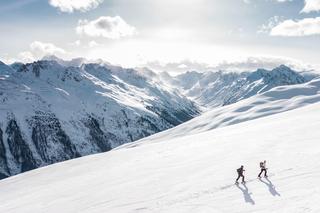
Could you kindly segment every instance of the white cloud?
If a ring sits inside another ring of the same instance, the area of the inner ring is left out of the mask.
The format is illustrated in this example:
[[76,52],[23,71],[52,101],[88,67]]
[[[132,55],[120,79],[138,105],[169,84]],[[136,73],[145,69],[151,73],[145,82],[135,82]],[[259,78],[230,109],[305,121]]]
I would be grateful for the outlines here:
[[218,64],[214,67],[214,69],[230,71],[251,71],[256,70],[260,68],[268,69],[272,69],[279,66],[283,64],[297,70],[309,70],[313,67],[311,65],[303,63],[303,62],[289,58],[283,57],[260,56],[255,56],[253,57],[248,57],[240,60],[234,61],[225,61]]
[[38,41],[35,41],[31,43],[30,46],[31,53],[36,57],[34,58],[40,58],[46,55],[55,55],[59,56],[67,54],[65,53],[67,52],[63,49],[54,45],[55,44],[50,43],[46,43]]
[[95,47],[99,45],[96,41],[93,40],[89,42],[88,45],[90,48]]
[[60,11],[65,12],[71,13],[75,11],[78,11],[85,12],[95,8],[104,1],[102,0],[49,0],[49,4],[54,7],[58,8]]
[[196,61],[192,61],[188,59],[184,59],[186,60],[178,61],[166,62],[162,62],[157,60],[153,61],[150,61],[146,63],[141,65],[141,67],[147,67],[153,70],[158,71],[166,71],[172,73],[177,72],[177,73],[194,70],[202,72],[210,70],[211,68],[208,64]]
[[264,25],[260,26],[257,32],[259,33],[263,33],[270,34],[268,33],[282,21],[280,20],[284,18],[283,17],[275,16],[271,18],[270,18],[267,23],[268,24],[262,24]]
[[144,66],[156,71],[166,71],[172,73],[179,73],[187,71],[191,71],[193,70],[202,72],[211,71],[217,71],[219,70],[237,72],[250,71],[254,71],[261,68],[268,69],[272,69],[279,66],[283,64],[292,68],[299,71],[310,70],[315,69],[314,65],[307,64],[300,61],[289,58],[282,57],[260,56],[256,56],[252,57],[247,57],[237,60],[225,60],[218,63],[214,65],[210,65],[208,64],[195,61],[186,60],[175,62],[166,63],[162,63],[158,61],[149,62],[143,65]]
[[296,37],[300,36],[304,36],[319,35],[320,33],[320,17],[315,17],[317,18],[307,18],[300,20],[294,21],[296,20],[286,20],[280,23],[276,26],[271,29],[270,34],[270,35],[275,36],[296,36]]
[[19,53],[16,59],[12,59],[15,61],[28,62],[32,62],[36,60],[38,60],[48,55],[55,55],[59,57],[64,57],[68,56],[68,53],[63,49],[54,45],[55,44],[50,43],[46,43],[38,41],[35,41],[30,44],[30,49]]
[[20,61],[24,62],[28,62],[35,61],[34,55],[29,51],[25,51],[23,52],[22,52],[18,54],[18,59],[19,57]]
[[80,40],[76,40],[76,41],[69,43],[69,45],[78,47],[79,46],[81,45],[81,41]]
[[306,13],[308,13],[314,11],[320,11],[320,0],[305,0],[305,5],[301,12]]
[[188,66],[184,64],[181,64],[176,67],[180,69],[184,69],[188,68]]
[[97,19],[92,21],[84,20],[79,20],[78,25],[76,28],[76,32],[81,35],[83,34],[88,36],[95,37],[103,37],[113,39],[120,39],[118,38],[134,35],[136,32],[135,27],[131,26],[128,24],[119,16],[112,17],[108,16],[102,16]]

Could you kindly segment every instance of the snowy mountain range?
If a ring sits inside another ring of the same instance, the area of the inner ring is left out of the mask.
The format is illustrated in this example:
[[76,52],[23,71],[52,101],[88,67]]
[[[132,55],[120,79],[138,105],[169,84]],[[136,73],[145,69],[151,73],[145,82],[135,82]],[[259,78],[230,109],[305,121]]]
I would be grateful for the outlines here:
[[309,73],[299,73],[284,65],[279,66],[273,69],[274,70],[259,69],[253,72],[224,72],[224,71],[200,73],[195,71],[187,72],[168,80],[172,83],[179,86],[184,94],[194,100],[199,104],[210,108],[225,105],[231,104],[264,92],[278,86],[298,84],[304,83],[313,79],[317,75]]
[[[276,87],[270,90],[247,99],[240,101],[236,103],[212,109],[195,118],[180,125],[176,128],[172,128],[144,139],[140,139],[141,144],[146,140],[150,142],[160,140],[169,140],[189,135],[197,134],[215,129],[229,126],[264,117],[288,111],[308,105],[320,102],[320,78],[318,77],[306,83],[302,84],[282,86]],[[127,147],[132,146],[129,143]],[[136,142],[133,146],[137,146]]]
[[[202,124],[212,128],[252,118],[247,112],[254,110],[262,110],[260,114],[255,112],[253,117],[261,117],[268,113],[263,113],[264,104],[264,96],[258,95],[263,100],[250,102],[249,98],[265,92],[282,85],[302,84],[316,77],[299,73],[283,65],[270,71],[261,69],[254,72],[234,73],[218,71],[202,73],[193,71],[176,76],[172,76],[167,73],[157,73],[147,69],[127,69],[117,66],[113,66],[102,61],[91,62],[81,58],[66,61],[53,56],[48,56],[42,60],[27,64],[17,63],[10,65],[0,63],[0,178],[6,177],[50,164],[91,154],[108,151],[123,144],[135,141],[148,136],[168,129],[183,123],[197,116],[204,111],[213,109],[213,116],[210,124]],[[248,99],[247,106],[239,109],[233,103]],[[295,107],[275,107],[274,112],[281,112]],[[186,123],[181,126],[187,127],[188,131],[193,132],[196,128]],[[238,113],[238,118],[232,113]],[[228,112],[232,118],[227,117]],[[172,135],[178,135],[172,131]]]
[[[246,212],[276,213],[289,212],[319,212],[320,187],[318,183],[319,178],[320,154],[319,144],[320,132],[320,77],[300,85],[291,85],[276,87],[268,91],[230,105],[212,109],[200,116],[174,128],[129,144],[125,144],[109,152],[89,156],[52,165],[38,169],[0,181],[0,193],[1,199],[0,212],[14,213],[53,212],[79,213],[110,212],[118,213],[137,212],[163,212],[167,213],[186,212],[231,212],[235,213]],[[242,164],[245,168],[246,184],[233,184],[237,176],[236,169]],[[269,178],[256,179],[260,170],[259,162],[263,160],[267,160]]]
[[98,64],[83,64],[79,66],[64,66],[54,61],[43,60],[27,64],[13,64],[11,67],[1,63],[0,94],[0,176],[5,177],[46,165],[90,154],[107,151],[124,143],[131,142],[180,124],[198,115],[199,111],[198,107],[192,102],[175,90],[144,76],[144,74],[132,69],[124,69],[120,67]]

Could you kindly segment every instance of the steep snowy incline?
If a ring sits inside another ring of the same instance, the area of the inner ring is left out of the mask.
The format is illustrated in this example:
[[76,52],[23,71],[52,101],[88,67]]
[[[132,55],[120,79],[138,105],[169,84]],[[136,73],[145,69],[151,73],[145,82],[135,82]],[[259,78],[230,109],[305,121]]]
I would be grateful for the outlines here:
[[[183,136],[189,134],[195,134],[217,128],[236,124],[247,121],[294,109],[320,101],[320,78],[317,78],[305,84],[292,85],[276,87],[266,92],[230,105],[225,106],[211,110],[198,117],[195,118],[176,127],[165,131],[147,138],[148,141],[160,139],[170,139],[170,138]],[[132,146],[129,143],[128,146]]]
[[[215,213],[226,212],[259,212],[264,213],[303,212],[316,213],[320,211],[320,186],[318,182],[320,175],[320,102],[290,111],[250,121],[189,136],[166,140],[160,138],[152,143],[144,142],[130,148],[124,147],[107,153],[94,155],[53,165],[35,170],[0,181],[0,195],[1,199],[0,212],[13,213],[32,213],[39,212],[54,213],[58,212],[73,213],[92,213],[111,212],[115,213],[144,212],[156,213],[161,212],[169,213],[190,212],[211,212]],[[241,164],[245,165],[247,184],[237,186],[233,184],[236,177],[236,170]],[[259,161],[266,159],[268,163],[270,178],[260,180],[256,178],[259,171]]]

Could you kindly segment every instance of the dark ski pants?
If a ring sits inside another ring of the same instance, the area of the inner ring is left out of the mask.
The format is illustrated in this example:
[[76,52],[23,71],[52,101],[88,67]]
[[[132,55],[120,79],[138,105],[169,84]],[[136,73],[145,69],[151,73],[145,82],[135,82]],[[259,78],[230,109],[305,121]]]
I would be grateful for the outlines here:
[[244,182],[244,175],[239,173],[238,172],[238,176],[236,180],[237,183],[241,176],[242,178],[242,182]]
[[264,171],[264,175],[266,178],[267,174],[267,170],[265,169],[261,169],[261,171],[258,176],[258,177],[262,177],[261,176]]

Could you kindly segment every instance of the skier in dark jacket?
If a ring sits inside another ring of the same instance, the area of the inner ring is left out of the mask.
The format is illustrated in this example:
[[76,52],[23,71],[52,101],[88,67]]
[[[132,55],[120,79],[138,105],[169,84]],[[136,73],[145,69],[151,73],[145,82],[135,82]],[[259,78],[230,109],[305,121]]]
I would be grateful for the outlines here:
[[261,170],[258,176],[259,179],[264,171],[264,176],[267,177],[269,177],[267,175],[266,160],[262,161],[264,162],[260,162],[260,168]]
[[244,176],[243,174],[245,170],[244,171],[244,167],[242,164],[241,167],[237,169],[238,176],[236,180],[236,183],[238,183],[238,181],[240,178],[241,176],[242,178],[242,183],[245,183]]

